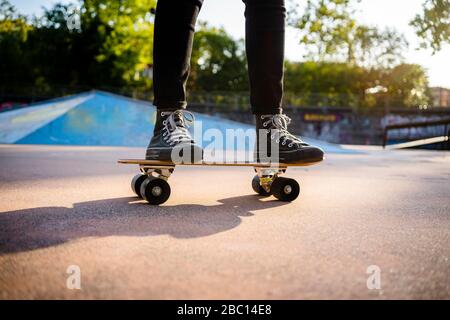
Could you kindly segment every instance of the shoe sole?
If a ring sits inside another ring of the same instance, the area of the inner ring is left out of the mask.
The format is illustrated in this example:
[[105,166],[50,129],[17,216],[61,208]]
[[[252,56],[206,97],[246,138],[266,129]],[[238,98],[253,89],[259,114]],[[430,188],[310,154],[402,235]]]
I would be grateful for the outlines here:
[[[322,156],[310,157],[299,159],[294,159],[287,157],[279,156],[277,159],[279,163],[290,164],[303,164],[321,162],[325,159],[323,155]],[[257,162],[264,163],[273,162],[274,159],[269,157],[261,157],[257,154],[254,154],[254,160]]]
[[[147,149],[146,156],[146,160],[172,161],[173,161],[172,156],[172,148],[150,148],[152,149]],[[191,149],[191,157],[190,161],[184,161],[186,159],[183,159],[183,162],[185,162],[198,163],[203,161],[203,149],[197,146],[192,146]],[[199,153],[194,151],[197,149],[197,150],[201,149],[201,153],[200,158],[195,156]],[[180,157],[183,158],[183,150],[187,147],[183,147],[180,153]]]

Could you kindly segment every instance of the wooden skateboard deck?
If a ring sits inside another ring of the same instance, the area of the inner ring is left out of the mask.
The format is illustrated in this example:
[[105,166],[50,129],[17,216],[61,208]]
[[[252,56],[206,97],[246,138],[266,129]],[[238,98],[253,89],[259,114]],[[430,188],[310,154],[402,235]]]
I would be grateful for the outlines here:
[[311,166],[319,163],[322,161],[301,163],[296,164],[274,163],[268,163],[246,162],[209,162],[205,161],[196,163],[185,163],[177,164],[170,161],[149,160],[139,159],[121,159],[117,161],[120,164],[131,164],[149,166],[176,166],[180,165],[185,166],[230,166],[253,167],[261,168],[280,167],[286,168],[289,167],[302,167]]

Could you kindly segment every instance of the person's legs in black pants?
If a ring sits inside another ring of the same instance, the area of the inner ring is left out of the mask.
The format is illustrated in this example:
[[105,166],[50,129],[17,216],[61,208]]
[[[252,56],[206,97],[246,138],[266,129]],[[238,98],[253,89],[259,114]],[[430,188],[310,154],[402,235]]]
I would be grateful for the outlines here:
[[[189,75],[191,54],[196,20],[204,0],[181,0],[174,2],[167,0],[159,0],[157,5],[155,21],[153,58],[154,62],[154,105],[161,109],[178,109],[186,107],[186,83]],[[285,20],[286,12],[284,0],[244,0],[246,7],[245,13],[246,19],[246,44],[251,92],[251,105],[253,113],[270,113],[276,111],[281,112],[281,105],[283,90],[283,70],[284,52]]]
[[[184,162],[196,162],[201,161],[203,152],[200,146],[196,145],[188,130],[189,123],[193,121],[193,115],[186,110],[186,84],[189,74],[192,49],[196,20],[204,0],[159,0],[157,4],[154,29],[153,70],[154,104],[157,108],[157,116],[153,135],[146,152],[146,159],[175,161],[173,151],[177,149],[176,156],[182,156]],[[190,157],[187,156],[189,150]]]
[[246,46],[251,94],[251,106],[253,114],[264,114],[281,113],[282,109],[284,53],[285,33],[285,26],[286,10],[284,0],[243,0],[246,6],[245,12],[246,22]]
[[[154,135],[147,149],[146,159],[171,160],[171,150],[177,145],[182,144],[192,147],[198,155],[201,150],[192,139],[187,131],[186,124],[190,114],[181,110],[186,108],[186,84],[189,73],[195,25],[203,0],[181,0],[177,1],[159,0],[156,9],[154,40],[154,104],[158,109]],[[257,128],[268,132],[268,140],[274,140],[279,145],[280,161],[289,162],[307,161],[323,157],[323,151],[307,145],[289,133],[286,126],[291,120],[282,114],[283,76],[285,25],[286,10],[283,0],[243,0],[246,6],[246,46],[251,93],[251,108],[256,117]],[[271,134],[268,129],[274,129],[279,133],[275,136]],[[257,159],[261,158],[259,152],[257,148]]]
[[323,160],[323,151],[316,147],[308,145],[288,131],[287,127],[292,120],[282,113],[285,30],[286,9],[284,0],[243,0],[246,6],[245,14],[246,20],[246,46],[251,96],[251,109],[256,118],[257,140],[255,151],[255,161],[264,162],[274,161],[288,163],[313,162]]
[[203,0],[159,0],[157,4],[154,31],[153,74],[154,96],[154,105],[161,109],[172,109],[170,110],[183,109],[186,107],[186,84],[190,69],[190,61],[196,21],[203,2]]

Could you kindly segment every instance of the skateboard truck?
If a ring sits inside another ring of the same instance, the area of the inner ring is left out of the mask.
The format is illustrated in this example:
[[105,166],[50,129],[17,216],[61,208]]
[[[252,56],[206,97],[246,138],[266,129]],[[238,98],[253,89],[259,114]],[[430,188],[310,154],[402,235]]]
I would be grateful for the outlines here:
[[140,165],[140,171],[145,175],[149,176],[153,176],[157,178],[163,179],[167,181],[173,172],[175,168],[175,166],[161,166],[160,168],[156,168],[153,166]]
[[265,168],[255,167],[254,169],[257,174],[259,178],[259,183],[262,188],[267,192],[270,193],[271,186],[274,180],[280,176],[281,174],[285,173],[287,168]]

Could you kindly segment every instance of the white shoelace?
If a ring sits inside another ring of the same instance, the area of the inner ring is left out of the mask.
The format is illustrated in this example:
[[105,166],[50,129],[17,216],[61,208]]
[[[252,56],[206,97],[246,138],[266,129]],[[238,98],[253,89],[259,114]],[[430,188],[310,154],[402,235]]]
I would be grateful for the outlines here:
[[271,130],[276,129],[274,133],[271,134],[271,139],[276,139],[276,143],[282,142],[282,145],[286,145],[287,141],[291,141],[287,147],[292,147],[294,143],[303,143],[303,141],[297,137],[288,132],[287,128],[289,124],[293,121],[287,115],[281,114],[276,114],[274,115],[260,115],[262,120],[269,118],[271,118],[263,123],[263,127],[267,128],[267,127],[271,122],[272,126],[267,131],[269,134]]
[[194,115],[190,112],[185,110],[177,110],[175,111],[165,112],[161,112],[161,116],[169,115],[163,122],[164,127],[165,131],[163,135],[164,140],[172,146],[176,144],[184,143],[188,143],[192,142],[192,138],[188,130],[189,126],[193,123],[195,119]]

